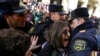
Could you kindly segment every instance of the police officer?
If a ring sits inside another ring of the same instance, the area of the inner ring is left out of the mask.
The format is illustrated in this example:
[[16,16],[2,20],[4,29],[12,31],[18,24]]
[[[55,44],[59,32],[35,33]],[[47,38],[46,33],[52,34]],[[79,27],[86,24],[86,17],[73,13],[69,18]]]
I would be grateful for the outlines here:
[[19,5],[20,0],[3,0],[5,1],[1,1],[0,4],[0,11],[3,11],[1,12],[0,13],[1,14],[0,21],[0,29],[7,28],[17,29],[25,32],[28,33],[28,31],[30,28],[31,24],[26,22],[26,17],[24,12],[26,11],[26,8],[22,6]]
[[[32,34],[33,36],[36,35],[39,37],[38,42],[38,44],[41,44],[43,48],[43,45],[46,40],[44,36],[45,34],[45,30],[48,30],[53,23],[59,21],[63,20],[62,19],[62,16],[66,14],[65,13],[63,10],[63,6],[61,5],[56,5],[50,4],[49,7],[49,14],[50,14],[48,18],[47,16],[45,22],[42,22],[35,25],[35,29],[34,29]],[[39,51],[36,50],[36,52],[35,51],[34,49],[34,53],[37,53],[40,51],[40,48],[38,48]]]
[[91,52],[94,51],[98,50],[97,49],[97,44],[98,46],[97,41],[96,34],[96,30],[93,25],[93,23],[89,18],[88,19],[89,15],[87,8],[79,8],[75,9],[75,10],[71,12],[71,19],[68,21],[72,24],[70,24],[72,36],[69,44],[69,56],[91,56]]

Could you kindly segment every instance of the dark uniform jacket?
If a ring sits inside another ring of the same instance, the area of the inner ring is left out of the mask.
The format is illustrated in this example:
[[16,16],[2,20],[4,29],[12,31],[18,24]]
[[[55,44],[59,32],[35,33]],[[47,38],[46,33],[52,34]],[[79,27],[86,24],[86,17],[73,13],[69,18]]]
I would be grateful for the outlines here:
[[96,34],[96,30],[93,25],[93,22],[89,21],[79,26],[72,31],[72,37],[70,41],[69,48],[69,56],[91,56],[91,52],[92,50],[96,51],[97,49],[97,44],[98,46],[97,41]]

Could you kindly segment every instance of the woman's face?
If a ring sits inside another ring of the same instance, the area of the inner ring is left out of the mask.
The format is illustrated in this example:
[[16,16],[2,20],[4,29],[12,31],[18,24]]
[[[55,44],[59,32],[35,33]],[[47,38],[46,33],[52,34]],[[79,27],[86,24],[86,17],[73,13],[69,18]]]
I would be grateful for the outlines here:
[[69,38],[70,36],[69,27],[65,27],[62,32],[62,41],[63,47],[67,47],[68,45]]

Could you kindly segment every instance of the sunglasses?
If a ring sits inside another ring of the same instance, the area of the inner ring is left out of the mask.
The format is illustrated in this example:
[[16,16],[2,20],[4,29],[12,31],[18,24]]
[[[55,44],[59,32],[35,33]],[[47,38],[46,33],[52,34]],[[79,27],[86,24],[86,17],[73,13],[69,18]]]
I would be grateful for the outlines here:
[[65,31],[64,29],[62,33],[66,35],[69,31],[65,29]]

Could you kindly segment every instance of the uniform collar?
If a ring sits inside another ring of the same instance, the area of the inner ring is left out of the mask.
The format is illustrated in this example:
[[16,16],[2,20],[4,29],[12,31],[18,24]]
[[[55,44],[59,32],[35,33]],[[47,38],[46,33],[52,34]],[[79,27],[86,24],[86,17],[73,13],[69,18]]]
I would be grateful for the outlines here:
[[89,28],[93,28],[94,26],[93,22],[91,21],[87,21],[89,22],[86,22],[82,24],[77,27],[72,31],[72,35],[74,35],[81,30],[88,29]]

